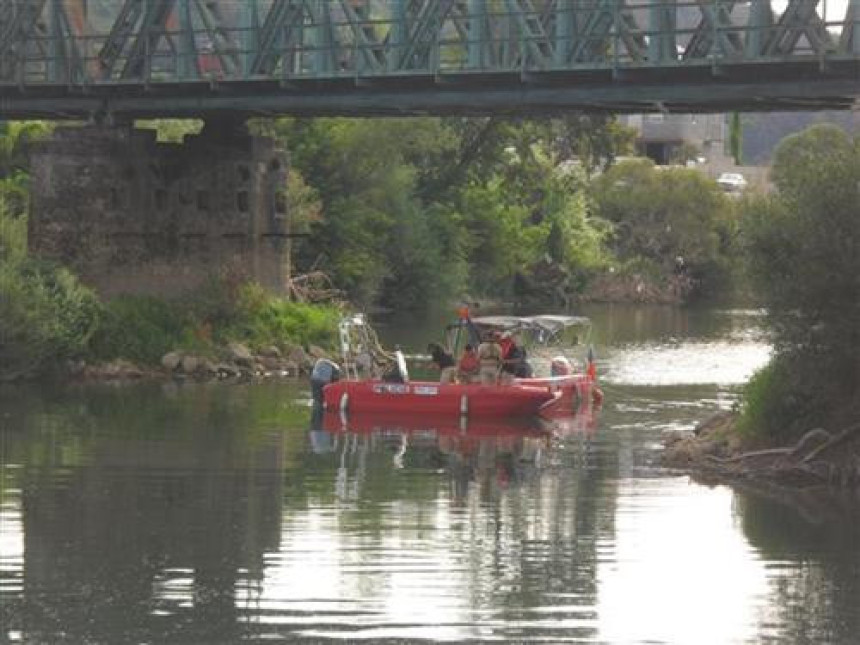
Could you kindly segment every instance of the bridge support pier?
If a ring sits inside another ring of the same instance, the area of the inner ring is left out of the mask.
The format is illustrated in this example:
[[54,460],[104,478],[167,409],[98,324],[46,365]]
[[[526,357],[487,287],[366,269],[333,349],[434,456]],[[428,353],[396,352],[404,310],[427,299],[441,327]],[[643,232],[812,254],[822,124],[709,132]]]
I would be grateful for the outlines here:
[[31,181],[30,246],[33,253],[64,263],[104,297],[125,293],[150,294],[169,297],[194,289],[214,277],[225,275],[257,281],[272,292],[284,292],[290,272],[290,223],[286,197],[287,156],[272,140],[249,135],[234,128],[208,127],[199,135],[186,137],[184,144],[157,143],[154,131],[120,127],[59,128],[51,139],[33,145],[31,152]]

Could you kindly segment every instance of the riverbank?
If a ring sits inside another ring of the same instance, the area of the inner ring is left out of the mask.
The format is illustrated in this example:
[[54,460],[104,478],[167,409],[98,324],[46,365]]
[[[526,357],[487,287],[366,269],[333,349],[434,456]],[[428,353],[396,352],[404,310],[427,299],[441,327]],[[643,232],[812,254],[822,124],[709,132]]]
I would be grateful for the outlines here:
[[843,488],[860,487],[860,424],[854,424],[834,434],[818,427],[806,433],[793,445],[750,450],[736,432],[737,414],[725,412],[716,414],[699,424],[692,433],[674,433],[664,440],[663,465],[690,473],[694,476],[714,481],[759,483],[801,488],[825,486]]
[[578,297],[578,301],[590,303],[648,304],[680,305],[687,301],[693,291],[694,283],[687,275],[670,275],[658,280],[638,274],[619,275],[612,273],[604,273],[593,278]]
[[47,376],[98,379],[139,378],[166,375],[208,378],[269,373],[296,375],[308,370],[311,363],[335,345],[341,309],[336,303],[320,304],[296,302],[270,294],[256,284],[218,277],[180,300],[141,295],[126,295],[103,301],[63,269],[48,268],[34,278],[22,268],[17,285],[0,308],[0,381],[26,380]]
[[133,381],[145,379],[192,379],[203,381],[216,379],[293,378],[308,375],[316,359],[330,356],[329,352],[317,345],[310,345],[307,350],[302,346],[290,344],[270,345],[254,353],[242,343],[232,342],[212,353],[205,355],[179,350],[166,353],[157,366],[138,363],[122,358],[100,362],[89,362],[82,359],[70,361],[56,371],[55,376],[74,381]]

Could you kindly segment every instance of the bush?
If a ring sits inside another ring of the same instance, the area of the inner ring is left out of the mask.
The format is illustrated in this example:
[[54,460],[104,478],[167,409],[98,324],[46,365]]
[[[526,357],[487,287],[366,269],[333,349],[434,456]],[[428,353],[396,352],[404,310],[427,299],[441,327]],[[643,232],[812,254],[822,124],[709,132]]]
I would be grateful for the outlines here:
[[163,355],[177,349],[215,358],[219,346],[234,341],[245,343],[255,350],[266,346],[292,343],[304,345],[315,344],[331,347],[334,343],[339,312],[336,308],[290,302],[273,296],[256,284],[239,285],[229,280],[219,280],[205,286],[192,298],[174,302],[146,296],[124,296],[113,300],[106,304],[103,322],[91,345],[91,355],[98,360],[122,358],[145,364],[157,365]]
[[336,337],[336,329],[340,313],[337,308],[297,303],[271,296],[257,284],[247,284],[239,290],[234,306],[234,322],[220,334],[224,340],[238,340],[257,348],[269,345],[289,342],[304,345],[314,344],[326,346],[332,346]]
[[671,276],[677,265],[677,258],[682,258],[687,273],[695,286],[694,297],[712,296],[730,287],[730,268],[736,257],[732,241],[737,227],[735,209],[732,202],[719,188],[716,183],[695,170],[684,168],[659,168],[646,159],[621,162],[594,181],[591,190],[595,213],[613,224],[614,228],[609,244],[620,263],[648,264],[648,275],[656,280],[655,272],[665,277]]
[[854,142],[842,131],[830,126],[817,126],[783,141],[776,154],[772,175],[779,190],[773,195],[744,202],[742,227],[752,278],[766,309],[775,351],[772,376],[763,376],[751,384],[744,405],[748,424],[759,423],[764,432],[786,439],[818,425],[833,432],[860,417],[860,332],[857,324],[860,319],[860,256],[857,252],[857,241],[860,237],[860,142]]
[[0,260],[0,377],[7,378],[31,375],[42,371],[58,361],[84,354],[101,318],[101,307],[94,293],[81,285],[69,271],[46,263],[33,260],[25,260],[18,262]]
[[141,296],[123,296],[106,303],[102,324],[95,335],[91,347],[91,356],[98,360],[108,360],[122,358],[145,364],[157,364],[164,354],[175,349],[183,344],[187,324],[186,315],[178,313],[179,307],[170,303],[153,297]]
[[797,431],[793,428],[800,414],[800,405],[802,398],[798,396],[797,379],[792,377],[792,371],[786,360],[777,358],[756,372],[743,389],[740,405],[740,415],[737,426],[737,431],[745,441],[751,444],[770,444],[781,435],[794,435]]

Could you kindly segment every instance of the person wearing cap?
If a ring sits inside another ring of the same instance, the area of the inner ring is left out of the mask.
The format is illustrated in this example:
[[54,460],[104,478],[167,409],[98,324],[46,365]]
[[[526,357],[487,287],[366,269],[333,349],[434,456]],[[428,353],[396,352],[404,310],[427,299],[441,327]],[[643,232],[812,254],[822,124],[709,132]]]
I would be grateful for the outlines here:
[[478,351],[480,383],[483,385],[493,385],[497,383],[499,372],[502,362],[502,349],[498,342],[499,335],[498,332],[491,332],[485,335],[485,340],[478,346]]

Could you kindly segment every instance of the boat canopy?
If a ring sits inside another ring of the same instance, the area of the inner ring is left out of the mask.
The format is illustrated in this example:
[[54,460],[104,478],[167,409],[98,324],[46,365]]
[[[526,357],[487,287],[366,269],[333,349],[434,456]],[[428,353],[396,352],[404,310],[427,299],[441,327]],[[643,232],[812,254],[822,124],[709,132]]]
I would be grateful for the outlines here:
[[464,343],[479,344],[486,333],[495,331],[504,334],[517,334],[525,347],[559,345],[573,346],[586,342],[591,328],[591,321],[587,317],[579,316],[554,315],[517,316],[507,315],[462,318],[446,327],[446,334],[449,348],[459,351]]

